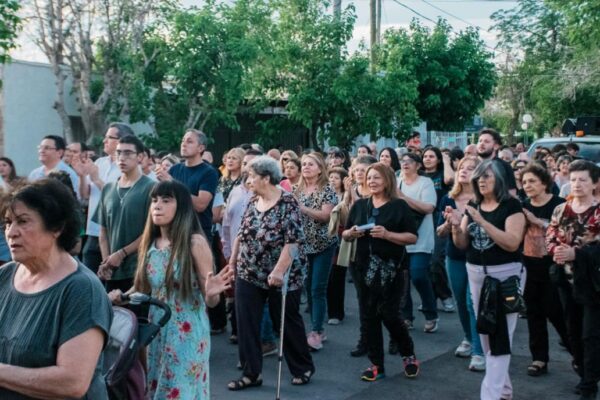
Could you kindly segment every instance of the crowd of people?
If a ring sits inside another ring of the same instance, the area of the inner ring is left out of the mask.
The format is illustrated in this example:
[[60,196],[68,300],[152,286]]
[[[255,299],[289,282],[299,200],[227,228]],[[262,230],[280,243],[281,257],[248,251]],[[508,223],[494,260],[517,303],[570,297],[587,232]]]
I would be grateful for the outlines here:
[[[277,352],[277,333],[283,323],[283,354],[295,385],[308,385],[317,369],[310,353],[323,349],[334,328],[345,320],[346,280],[352,280],[359,308],[359,327],[350,357],[367,356],[370,363],[358,378],[370,382],[385,378],[383,326],[389,331],[388,353],[402,356],[405,377],[418,377],[421,367],[411,335],[417,311],[425,316],[424,333],[435,334],[441,326],[440,312],[458,312],[463,337],[456,337],[455,356],[469,359],[468,370],[484,372],[479,398],[486,400],[514,398],[509,372],[512,340],[519,316],[527,319],[531,362],[525,373],[538,378],[549,370],[548,320],[571,355],[573,371],[581,378],[575,390],[581,399],[595,399],[600,378],[600,166],[579,157],[576,144],[536,149],[531,158],[521,143],[508,147],[495,129],[482,129],[475,144],[451,149],[423,146],[416,132],[401,148],[379,148],[373,143],[358,146],[355,154],[333,146],[326,153],[273,148],[267,151],[257,144],[242,144],[225,152],[220,163],[213,159],[204,133],[190,128],[183,136],[179,154],[157,154],[145,147],[127,124],[112,123],[105,134],[101,158],[82,143],[66,143],[61,136],[47,135],[38,146],[40,167],[20,178],[10,158],[0,158],[3,191],[0,214],[4,228],[0,241],[0,319],[0,337],[0,398],[108,398],[99,369],[102,351],[108,341],[114,305],[128,307],[139,316],[157,320],[161,313],[125,303],[126,295],[141,291],[163,301],[172,309],[172,317],[148,348],[144,359],[147,371],[146,398],[210,398],[209,359],[212,335],[228,332],[230,344],[238,346],[240,376],[229,381],[228,390],[237,391],[262,385],[262,357]],[[421,303],[415,307],[411,284]],[[306,328],[302,312],[310,314]]]

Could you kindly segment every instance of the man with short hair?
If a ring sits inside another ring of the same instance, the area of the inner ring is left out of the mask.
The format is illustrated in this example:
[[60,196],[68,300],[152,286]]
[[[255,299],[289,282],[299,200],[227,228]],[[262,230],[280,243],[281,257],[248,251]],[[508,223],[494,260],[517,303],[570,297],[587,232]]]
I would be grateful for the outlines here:
[[102,190],[105,184],[117,181],[122,174],[117,164],[116,151],[119,140],[123,137],[133,135],[133,132],[129,126],[121,123],[111,123],[108,128],[103,139],[105,156],[93,161],[89,158],[84,158],[81,163],[73,165],[80,178],[80,185],[79,190],[83,199],[88,199],[88,209],[86,229],[87,238],[82,253],[82,258],[83,264],[89,268],[96,273],[102,260],[99,244],[100,226],[92,220],[98,206],[100,199]]
[[68,173],[72,183],[73,187],[77,194],[77,197],[80,198],[79,189],[79,178],[76,172],[62,160],[66,149],[66,145],[65,141],[62,137],[54,135],[48,135],[43,138],[38,147],[38,158],[42,165],[31,172],[29,176],[29,181],[34,181],[45,178],[53,170],[60,170]]
[[281,155],[281,154],[279,150],[275,148],[273,148],[269,150],[267,154],[272,158],[279,162]]
[[466,146],[464,150],[464,156],[478,157],[477,156],[477,145],[473,144],[470,144]]
[[568,154],[575,158],[579,158],[578,155],[578,154],[580,150],[579,146],[576,143],[570,142],[566,145],[567,152],[570,153]]
[[139,166],[142,160],[144,147],[140,140],[134,136],[128,135],[119,140],[115,153],[121,175],[117,182],[111,182],[104,185],[95,218],[100,226],[100,232],[99,243],[102,256],[102,261],[97,274],[106,281],[107,291],[118,289],[124,292],[132,288],[137,262],[137,252],[148,214],[151,201],[150,196],[154,183],[151,179],[143,175]]
[[514,155],[510,148],[505,148],[501,150],[500,150],[497,157],[508,163],[511,163],[514,159]]
[[517,189],[514,174],[511,166],[505,161],[497,157],[498,151],[502,145],[502,139],[500,135],[496,130],[489,128],[484,128],[479,133],[479,138],[477,148],[477,153],[480,159],[483,161],[491,159],[495,159],[499,160],[503,168],[505,181],[507,184],[511,195],[516,196],[516,191]]
[[180,150],[181,156],[184,160],[184,163],[177,164],[171,167],[169,171],[159,167],[157,174],[157,178],[161,181],[174,179],[179,181],[185,185],[190,191],[194,209],[198,215],[204,233],[209,243],[212,243],[212,205],[218,183],[218,173],[213,167],[201,158],[206,148],[207,139],[205,134],[199,130],[188,129],[182,139]]
[[70,166],[79,162],[84,158],[87,158],[87,152],[86,154],[87,147],[84,143],[80,142],[73,142],[66,146],[65,155],[62,160]]
[[156,176],[154,169],[155,165],[151,153],[150,149],[144,146],[143,157],[141,164],[142,173],[151,179],[156,182],[158,180]]
[[515,147],[515,152],[516,150],[517,155],[521,153],[525,152],[525,147],[523,143],[522,142],[518,142]]

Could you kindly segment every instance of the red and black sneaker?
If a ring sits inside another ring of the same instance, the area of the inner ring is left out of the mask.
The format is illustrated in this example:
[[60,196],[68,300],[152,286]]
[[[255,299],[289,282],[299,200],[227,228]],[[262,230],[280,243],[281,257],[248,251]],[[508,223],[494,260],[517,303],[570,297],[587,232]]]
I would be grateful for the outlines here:
[[381,368],[375,365],[372,365],[372,366],[366,369],[361,375],[361,380],[371,382],[381,379],[385,377],[385,374],[383,368]]
[[403,361],[404,369],[406,377],[410,378],[414,378],[415,377],[419,374],[420,369],[419,365],[421,364],[419,362],[413,354],[413,356],[405,357],[404,356]]

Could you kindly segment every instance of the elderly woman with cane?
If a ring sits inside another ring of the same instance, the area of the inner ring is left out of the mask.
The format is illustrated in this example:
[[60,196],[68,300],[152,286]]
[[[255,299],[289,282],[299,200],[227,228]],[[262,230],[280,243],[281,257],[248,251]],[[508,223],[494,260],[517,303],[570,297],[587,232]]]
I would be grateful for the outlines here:
[[[248,169],[248,182],[255,194],[248,204],[238,235],[234,243],[229,264],[236,267],[236,312],[238,325],[239,353],[243,374],[239,379],[230,381],[227,388],[234,391],[262,385],[262,360],[260,326],[264,304],[268,298],[269,311],[276,331],[283,322],[286,328],[283,335],[284,355],[293,377],[292,384],[301,385],[309,383],[315,369],[305,337],[305,327],[299,311],[303,275],[302,271],[306,264],[306,257],[301,250],[301,245],[304,240],[299,204],[293,196],[277,187],[281,179],[281,173],[276,161],[266,155],[253,160]],[[287,301],[282,305],[281,287],[288,272]],[[280,322],[281,306],[285,307],[285,320]]]

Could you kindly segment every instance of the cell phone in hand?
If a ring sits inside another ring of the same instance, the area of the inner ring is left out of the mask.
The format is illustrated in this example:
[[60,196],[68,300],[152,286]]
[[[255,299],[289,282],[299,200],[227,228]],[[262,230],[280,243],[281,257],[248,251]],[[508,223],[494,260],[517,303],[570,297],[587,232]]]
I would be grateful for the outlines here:
[[368,224],[361,225],[356,228],[359,231],[368,231],[375,227],[375,223],[366,223]]

